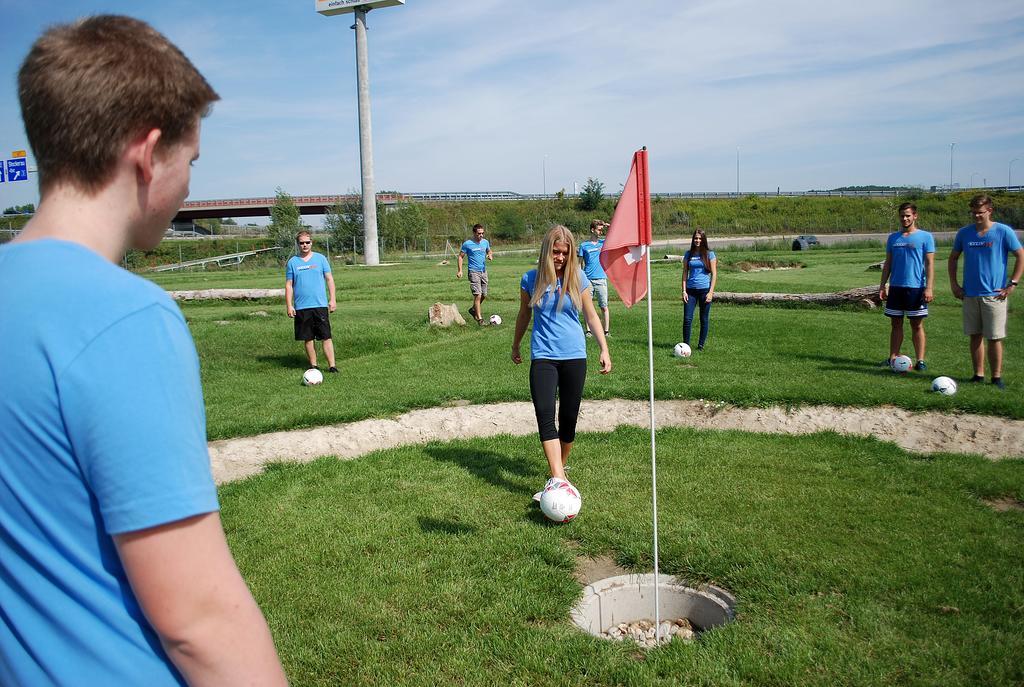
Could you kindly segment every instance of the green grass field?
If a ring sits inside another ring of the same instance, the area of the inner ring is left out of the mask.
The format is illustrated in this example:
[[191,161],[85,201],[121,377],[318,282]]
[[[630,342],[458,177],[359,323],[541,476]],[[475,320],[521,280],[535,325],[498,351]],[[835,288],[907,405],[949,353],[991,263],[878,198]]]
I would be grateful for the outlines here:
[[[648,433],[622,427],[611,434],[580,434],[570,474],[584,496],[583,512],[570,526],[550,525],[529,501],[547,475],[536,438],[503,436],[386,450],[355,460],[271,466],[264,474],[221,487],[222,514],[232,549],[270,624],[288,675],[295,685],[1018,685],[1024,682],[1024,511],[995,512],[986,500],[1024,501],[1024,462],[955,455],[912,455],[884,442],[825,433],[802,437],[665,429],[658,436],[661,571],[694,582],[715,582],[737,596],[737,619],[690,644],[674,643],[645,654],[632,645],[595,639],[572,628],[567,617],[582,588],[572,575],[577,556],[609,555],[629,571],[652,570]],[[339,310],[332,318],[342,374],[313,389],[299,385],[305,361],[280,301],[182,304],[199,348],[211,439],[390,415],[463,398],[474,403],[528,399],[527,369],[508,360],[520,277],[534,258],[502,256],[490,265],[492,297],[485,308],[506,318],[503,327],[427,328],[426,309],[435,300],[469,306],[467,283],[454,280],[454,267],[420,261],[386,268],[336,268]],[[951,399],[928,392],[931,377],[944,373],[962,379],[971,372],[957,304],[944,278],[947,247],[939,252],[936,300],[928,320],[930,371],[901,377],[876,367],[887,351],[888,322],[878,310],[715,305],[708,350],[684,362],[670,355],[680,336],[679,263],[657,263],[653,269],[656,395],[660,398],[703,398],[745,405],[831,404],[943,409],[1023,418],[1024,328],[1018,309],[1011,308],[1004,394],[989,386],[963,388]],[[786,251],[722,251],[719,291],[819,292],[876,284],[880,273],[865,268],[881,259],[878,248],[833,248],[797,254]],[[646,308],[613,303],[611,350],[616,369],[609,376],[590,375],[585,398],[647,398]],[[155,276],[168,289],[283,286],[281,270],[241,270]],[[735,265],[754,260],[798,269],[742,273]]]
[[552,525],[530,503],[530,494],[546,476],[535,438],[505,437],[403,448],[344,462],[327,458],[306,466],[284,465],[222,489],[223,514],[232,548],[272,627],[288,674],[297,685],[1018,685],[1024,678],[1024,566],[1019,552],[1024,535],[1024,512],[996,513],[980,500],[1005,495],[1024,496],[1022,462],[951,456],[913,457],[887,443],[828,434],[800,438],[756,436],[737,432],[661,431],[659,441],[660,570],[694,582],[711,581],[732,591],[738,599],[737,620],[688,644],[675,643],[643,655],[635,646],[592,638],[573,628],[567,619],[582,587],[572,578],[576,555],[609,554],[629,570],[650,571],[652,563],[648,433],[641,429],[621,429],[610,435],[580,435],[571,472],[584,497],[583,512],[570,526]]
[[[282,301],[183,303],[201,358],[211,439],[384,416],[461,399],[477,402],[528,400],[527,367],[512,365],[509,355],[521,275],[536,259],[526,255],[499,258],[489,265],[492,292],[484,311],[501,314],[505,322],[501,327],[459,327],[439,332],[426,326],[427,310],[432,302],[458,303],[464,314],[470,303],[467,282],[454,279],[454,266],[421,261],[387,267],[336,267],[339,306],[331,321],[341,374],[315,390],[298,384],[305,362],[301,344],[294,341]],[[742,306],[719,303],[713,307],[708,349],[685,362],[671,357],[671,347],[682,338],[679,263],[654,264],[655,393],[658,398],[704,398],[744,405],[786,404],[893,405],[911,409],[936,408],[1024,418],[1020,392],[1024,387],[1024,321],[1015,302],[1011,307],[1004,376],[1010,387],[1002,394],[988,385],[965,387],[951,399],[930,393],[930,379],[942,373],[962,380],[971,374],[967,345],[960,329],[960,304],[950,295],[943,268],[948,249],[939,249],[937,295],[927,322],[929,371],[900,377],[878,367],[888,352],[888,322],[881,312],[847,308]],[[805,252],[728,251],[721,258],[718,291],[824,292],[877,283],[880,272],[865,269],[880,258],[878,249],[834,249]],[[646,306],[642,303],[630,310],[613,300],[611,351],[615,368],[609,376],[590,375],[587,398],[647,398]],[[279,270],[226,271],[157,275],[153,280],[168,289],[283,287],[283,275]],[[742,272],[731,266],[745,260],[804,264],[800,269]]]

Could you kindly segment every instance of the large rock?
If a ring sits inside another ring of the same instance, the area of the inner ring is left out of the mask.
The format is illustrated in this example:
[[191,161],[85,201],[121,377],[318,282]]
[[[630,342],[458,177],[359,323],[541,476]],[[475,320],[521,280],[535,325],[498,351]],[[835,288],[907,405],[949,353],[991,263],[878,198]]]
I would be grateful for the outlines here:
[[456,304],[445,304],[437,302],[430,307],[428,313],[429,324],[432,326],[448,327],[454,324],[465,326],[466,322],[458,310]]

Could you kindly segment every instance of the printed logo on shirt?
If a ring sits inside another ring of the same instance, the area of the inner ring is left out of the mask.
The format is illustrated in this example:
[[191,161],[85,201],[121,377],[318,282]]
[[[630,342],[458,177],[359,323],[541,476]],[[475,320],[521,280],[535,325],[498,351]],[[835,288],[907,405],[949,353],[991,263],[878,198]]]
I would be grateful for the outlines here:
[[966,244],[970,247],[974,247],[976,248],[980,247],[989,248],[993,247],[994,243],[993,241],[970,241]]

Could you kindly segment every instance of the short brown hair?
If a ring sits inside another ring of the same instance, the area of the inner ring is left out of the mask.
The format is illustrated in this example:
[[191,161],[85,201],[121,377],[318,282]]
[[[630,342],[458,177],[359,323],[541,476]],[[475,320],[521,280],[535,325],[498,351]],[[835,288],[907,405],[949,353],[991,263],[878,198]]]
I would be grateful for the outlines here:
[[902,214],[902,212],[909,209],[912,213],[917,214],[917,208],[915,203],[909,202],[903,202],[898,208],[898,214]]
[[309,230],[300,230],[295,237],[296,243],[304,236],[308,237],[312,242],[312,236]]
[[19,97],[25,129],[37,162],[41,192],[63,181],[92,194],[106,185],[114,174],[117,158],[127,141],[159,128],[161,150],[180,142],[194,131],[196,117],[204,116],[219,96],[181,51],[160,33],[142,21],[124,16],[99,15],[49,29],[34,43],[18,74]]
[[991,197],[986,194],[978,194],[973,197],[970,202],[970,207],[972,210],[979,209],[986,206],[993,211],[995,210],[994,203]]

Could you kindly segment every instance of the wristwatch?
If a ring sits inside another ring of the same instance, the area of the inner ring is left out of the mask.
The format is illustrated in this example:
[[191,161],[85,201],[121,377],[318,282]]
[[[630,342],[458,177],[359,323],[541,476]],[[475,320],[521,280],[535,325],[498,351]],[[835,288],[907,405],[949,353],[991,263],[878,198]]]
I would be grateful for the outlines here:
[[1009,285],[1016,287],[1019,283],[1018,281],[1011,279],[1009,281]]

